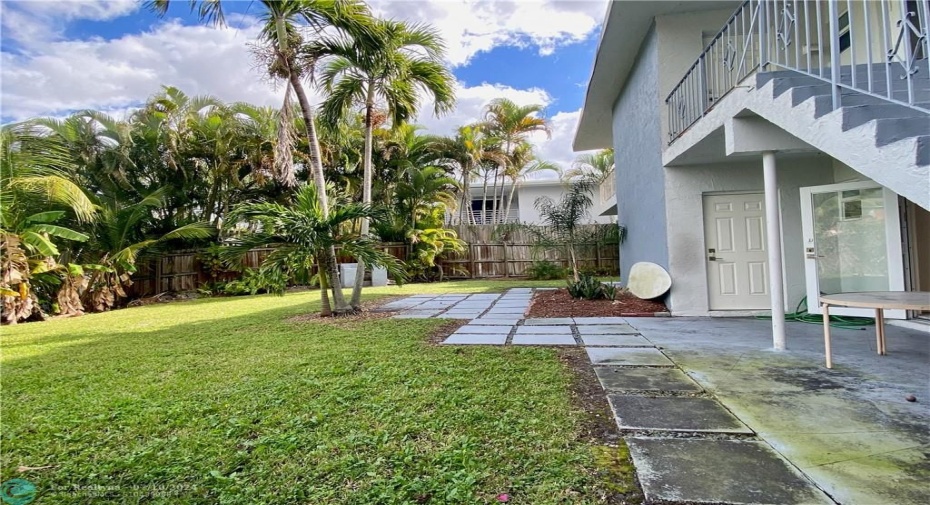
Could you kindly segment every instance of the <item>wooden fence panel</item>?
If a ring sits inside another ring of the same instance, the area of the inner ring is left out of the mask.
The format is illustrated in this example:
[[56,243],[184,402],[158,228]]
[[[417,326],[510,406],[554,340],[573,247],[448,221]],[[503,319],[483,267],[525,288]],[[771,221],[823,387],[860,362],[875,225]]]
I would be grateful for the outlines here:
[[[467,279],[525,277],[527,268],[537,261],[548,261],[568,267],[569,263],[560,250],[535,246],[532,233],[522,228],[502,228],[490,225],[461,225],[452,227],[467,244],[465,252],[440,260],[446,278]],[[130,296],[148,296],[169,291],[184,291],[195,290],[211,280],[202,268],[198,250],[182,250],[163,255],[150,260],[140,262],[129,291]],[[619,248],[616,243],[604,243],[576,244],[577,261],[580,268],[597,270],[614,274],[619,271]],[[250,268],[258,268],[272,249],[262,248],[249,251],[243,259],[243,266]],[[405,262],[410,254],[410,245],[405,243],[385,243],[380,245],[382,250]],[[237,275],[233,273],[221,279],[226,281],[234,279]],[[352,262],[351,258],[339,258],[343,261]],[[586,225],[590,227],[616,225]]]

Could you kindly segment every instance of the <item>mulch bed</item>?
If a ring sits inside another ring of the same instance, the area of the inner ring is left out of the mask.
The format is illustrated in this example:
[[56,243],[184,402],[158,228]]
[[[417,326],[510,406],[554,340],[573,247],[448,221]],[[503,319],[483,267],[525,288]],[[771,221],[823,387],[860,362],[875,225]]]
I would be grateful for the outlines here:
[[527,314],[531,318],[562,317],[605,317],[628,316],[632,317],[653,316],[657,313],[667,313],[668,309],[663,303],[650,300],[642,300],[625,291],[619,292],[615,301],[605,300],[578,300],[571,298],[566,288],[555,290],[546,290],[536,291]]

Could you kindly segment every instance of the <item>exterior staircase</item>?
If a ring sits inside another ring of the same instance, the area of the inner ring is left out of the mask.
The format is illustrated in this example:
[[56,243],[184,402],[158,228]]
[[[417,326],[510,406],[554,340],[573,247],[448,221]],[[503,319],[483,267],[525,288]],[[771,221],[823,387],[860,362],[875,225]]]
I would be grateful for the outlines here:
[[[888,99],[841,87],[841,106],[833,111],[831,85],[817,78],[793,71],[758,72],[755,77],[758,99],[751,109],[793,135],[848,165],[857,171],[915,202],[923,208],[930,208],[930,76],[927,72],[927,65],[925,60],[918,65],[919,71],[910,78],[915,107],[903,105]],[[872,80],[868,79],[868,66],[842,67],[841,82],[850,84],[855,71],[859,88],[872,81],[874,94],[885,95],[890,81],[893,97],[906,102],[908,95],[907,82],[899,78],[902,69],[893,67],[891,79],[886,78],[885,64],[872,65]]]

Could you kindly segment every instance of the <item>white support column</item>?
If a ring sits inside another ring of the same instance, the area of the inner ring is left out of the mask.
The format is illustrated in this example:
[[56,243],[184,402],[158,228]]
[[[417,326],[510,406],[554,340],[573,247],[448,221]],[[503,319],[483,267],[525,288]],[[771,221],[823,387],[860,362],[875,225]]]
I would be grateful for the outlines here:
[[763,162],[767,242],[769,273],[769,280],[771,300],[771,316],[773,335],[773,345],[776,350],[786,350],[784,297],[781,231],[775,152],[771,151],[763,151],[762,156]]

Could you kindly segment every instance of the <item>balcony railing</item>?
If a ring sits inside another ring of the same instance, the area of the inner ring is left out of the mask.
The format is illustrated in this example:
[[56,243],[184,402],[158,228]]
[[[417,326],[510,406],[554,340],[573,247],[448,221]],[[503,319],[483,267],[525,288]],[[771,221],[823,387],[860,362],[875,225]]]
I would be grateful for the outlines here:
[[842,105],[842,89],[848,89],[878,97],[916,109],[929,112],[930,54],[930,0],[745,0],[708,45],[666,99],[670,144],[679,137],[728,93],[759,68],[763,70],[782,69],[796,71],[831,85],[834,110]]

